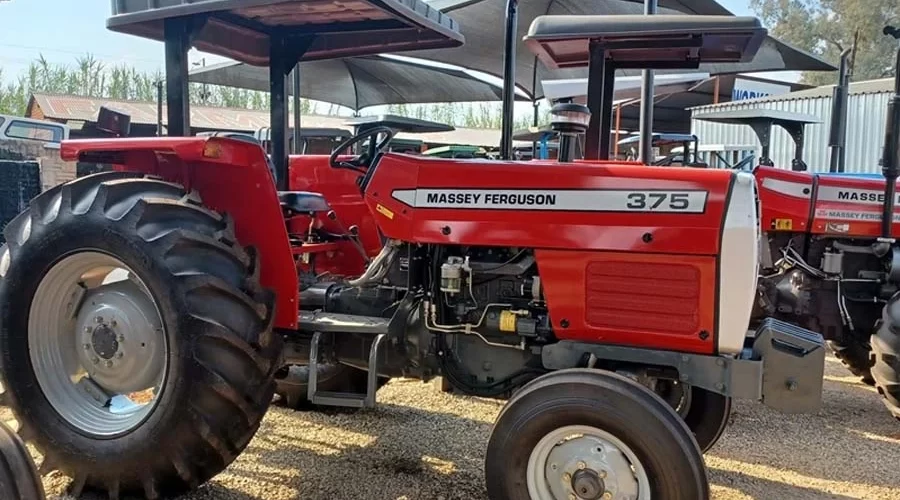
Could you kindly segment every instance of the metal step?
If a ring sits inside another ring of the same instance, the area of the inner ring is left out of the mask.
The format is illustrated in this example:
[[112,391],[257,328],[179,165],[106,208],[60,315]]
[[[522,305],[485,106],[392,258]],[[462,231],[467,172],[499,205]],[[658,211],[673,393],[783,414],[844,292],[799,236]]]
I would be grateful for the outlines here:
[[313,335],[310,351],[308,393],[308,398],[311,403],[316,405],[348,407],[353,408],[373,408],[376,403],[376,396],[378,376],[378,367],[380,348],[388,336],[383,333],[377,335],[370,349],[368,365],[366,393],[354,393],[318,391],[317,386],[317,368],[321,333],[317,331]]

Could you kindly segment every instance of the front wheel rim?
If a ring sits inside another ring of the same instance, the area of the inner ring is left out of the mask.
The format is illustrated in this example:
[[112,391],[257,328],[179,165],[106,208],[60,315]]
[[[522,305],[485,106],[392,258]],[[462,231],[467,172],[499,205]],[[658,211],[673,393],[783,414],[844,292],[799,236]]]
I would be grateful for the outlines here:
[[38,383],[44,396],[62,419],[79,430],[95,437],[108,438],[132,431],[148,417],[159,401],[168,365],[168,345],[159,308],[145,285],[127,265],[108,254],[95,251],[85,251],[66,256],[52,266],[39,283],[30,307],[27,336],[31,363]]
[[650,500],[649,478],[643,465],[632,450],[614,435],[597,427],[582,425],[572,425],[555,429],[542,438],[533,449],[527,465],[527,486],[531,500]]

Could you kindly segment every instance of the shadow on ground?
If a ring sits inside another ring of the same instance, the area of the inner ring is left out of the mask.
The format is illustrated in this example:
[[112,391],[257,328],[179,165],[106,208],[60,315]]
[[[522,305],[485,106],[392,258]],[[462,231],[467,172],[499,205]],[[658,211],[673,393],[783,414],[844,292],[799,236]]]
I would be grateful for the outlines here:
[[[248,449],[231,467],[184,500],[272,500],[342,498],[351,499],[484,499],[483,452],[501,402],[439,393],[434,387],[415,381],[394,381],[378,393],[382,403],[376,410],[355,413],[335,412],[296,412],[274,407]],[[824,408],[814,415],[784,415],[752,402],[737,402],[731,424],[722,439],[706,457],[715,500],[806,500],[883,499],[900,498],[900,477],[895,469],[900,460],[900,422],[893,420],[872,388],[858,383],[838,364],[828,362]],[[60,481],[53,481],[54,493],[61,491]]]

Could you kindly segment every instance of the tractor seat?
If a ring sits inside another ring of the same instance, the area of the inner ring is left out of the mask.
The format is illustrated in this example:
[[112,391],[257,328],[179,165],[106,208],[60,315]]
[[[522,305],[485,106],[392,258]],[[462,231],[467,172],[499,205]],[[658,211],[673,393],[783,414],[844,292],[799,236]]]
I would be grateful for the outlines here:
[[331,208],[323,196],[317,193],[302,191],[279,191],[278,196],[281,206],[292,211],[302,213],[328,212]]

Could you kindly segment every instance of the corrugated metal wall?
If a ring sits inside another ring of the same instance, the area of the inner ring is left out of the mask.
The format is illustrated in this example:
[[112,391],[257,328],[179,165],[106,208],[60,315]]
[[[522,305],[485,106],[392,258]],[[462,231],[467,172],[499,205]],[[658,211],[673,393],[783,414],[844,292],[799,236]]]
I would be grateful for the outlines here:
[[[879,161],[882,153],[887,104],[891,93],[879,93],[857,94],[849,96],[846,148],[846,172],[880,173]],[[746,102],[733,102],[693,109],[694,113],[766,108],[810,115],[820,118],[821,123],[807,126],[804,150],[804,158],[811,171],[828,171],[830,160],[830,152],[828,145],[831,108],[831,101],[830,97],[771,101],[758,103]],[[692,119],[692,133],[698,136],[700,144],[749,145],[758,145],[758,140],[749,126],[720,124]],[[793,157],[794,145],[789,135],[778,126],[773,131],[771,156],[776,165],[788,168]]]

